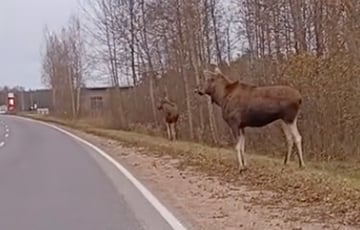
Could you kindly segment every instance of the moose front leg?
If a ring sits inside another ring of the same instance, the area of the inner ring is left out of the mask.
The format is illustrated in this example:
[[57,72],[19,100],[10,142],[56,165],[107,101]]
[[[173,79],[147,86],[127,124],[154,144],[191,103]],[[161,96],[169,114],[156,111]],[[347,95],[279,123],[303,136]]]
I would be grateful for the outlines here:
[[241,133],[238,127],[237,126],[233,126],[232,128],[231,126],[232,132],[237,141],[237,143],[235,147],[237,153],[237,157],[239,170],[240,172],[244,170],[244,163],[242,151],[242,142],[244,141],[243,139],[243,135],[239,134]]
[[176,127],[175,123],[171,123],[170,125],[171,129],[172,139],[175,140],[177,139],[176,128]]
[[239,133],[240,133],[239,141],[240,141],[241,156],[242,162],[244,169],[246,169],[247,165],[247,163],[245,159],[245,130],[242,128],[241,128]]
[[168,139],[171,140],[172,140],[171,132],[171,128],[169,123],[166,123],[167,133]]

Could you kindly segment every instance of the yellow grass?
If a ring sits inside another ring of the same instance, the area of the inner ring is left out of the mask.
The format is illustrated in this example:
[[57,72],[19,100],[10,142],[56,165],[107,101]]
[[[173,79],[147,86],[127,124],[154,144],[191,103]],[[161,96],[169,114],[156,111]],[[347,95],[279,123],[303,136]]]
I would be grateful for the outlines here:
[[[37,114],[22,114],[22,116],[42,121],[55,123],[80,130],[88,133],[107,138],[117,140],[129,145],[138,145],[154,149],[161,153],[165,153],[169,155],[179,155],[193,157],[198,156],[203,157],[208,161],[218,163],[218,156],[220,156],[220,163],[226,163],[236,168],[236,159],[233,149],[226,148],[212,147],[202,144],[192,142],[182,141],[171,142],[162,137],[156,136],[152,136],[136,132],[98,128],[102,125],[95,120],[66,120],[53,117],[36,115]],[[355,164],[344,162],[325,162],[317,161],[315,162],[306,162],[306,171],[330,174],[333,176],[349,179],[360,185],[360,168]],[[253,153],[247,152],[246,156],[249,163],[257,166],[270,168],[275,167],[279,168],[283,166],[283,159],[274,158]],[[298,166],[295,152],[293,155],[293,162],[290,163],[288,168],[297,168]]]

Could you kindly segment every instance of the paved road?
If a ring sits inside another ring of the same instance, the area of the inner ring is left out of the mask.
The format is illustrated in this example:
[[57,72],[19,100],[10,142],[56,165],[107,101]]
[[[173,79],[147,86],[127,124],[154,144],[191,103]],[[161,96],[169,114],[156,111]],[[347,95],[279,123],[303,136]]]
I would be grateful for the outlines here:
[[115,229],[134,230],[150,229],[163,230],[172,229],[169,225],[153,207],[130,182],[111,164],[89,147],[51,127],[9,116],[0,115],[0,144],[0,160],[0,229],[19,230],[109,230]]
[[9,130],[8,125],[4,123],[4,122],[0,120],[0,147],[4,146],[5,142],[5,141],[9,136]]

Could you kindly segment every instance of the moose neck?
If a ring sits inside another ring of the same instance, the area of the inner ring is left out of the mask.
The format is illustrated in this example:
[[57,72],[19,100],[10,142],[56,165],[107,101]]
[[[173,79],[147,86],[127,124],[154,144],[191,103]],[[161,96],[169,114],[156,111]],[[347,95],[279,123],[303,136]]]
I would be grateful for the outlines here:
[[163,105],[163,110],[166,112],[170,111],[174,106],[171,102],[165,102]]
[[226,87],[229,82],[224,79],[221,81],[219,81],[215,88],[214,92],[210,95],[212,101],[216,104],[222,108],[226,101]]

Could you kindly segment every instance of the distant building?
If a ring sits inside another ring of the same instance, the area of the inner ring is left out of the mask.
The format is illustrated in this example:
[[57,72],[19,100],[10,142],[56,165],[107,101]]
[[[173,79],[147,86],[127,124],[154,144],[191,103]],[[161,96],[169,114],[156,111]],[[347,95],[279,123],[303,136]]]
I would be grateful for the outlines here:
[[[102,114],[106,109],[109,105],[109,98],[111,92],[115,92],[116,88],[114,87],[89,87],[85,88],[82,88],[80,92],[80,115],[87,116],[93,116]],[[38,108],[47,108],[51,111],[57,110],[55,109],[53,103],[53,95],[51,89],[38,89],[40,90],[35,90],[18,93],[16,95],[17,100],[19,100],[19,107],[21,107],[21,110],[29,110],[36,104]],[[122,91],[130,89],[132,87],[120,87],[121,92]]]
[[23,110],[28,110],[36,104],[38,108],[49,108],[50,111],[53,110],[53,102],[52,93],[51,89],[39,89],[37,90],[27,91],[23,92],[23,96],[18,96],[20,100],[23,104]]
[[[110,100],[111,92],[115,92],[116,88],[114,87],[93,87],[89,88],[83,88],[81,91],[81,96],[80,98],[81,102],[80,111],[81,115],[86,116],[95,116],[100,115],[109,108],[109,104]],[[127,90],[132,88],[130,87],[120,87],[121,92],[122,91]]]

